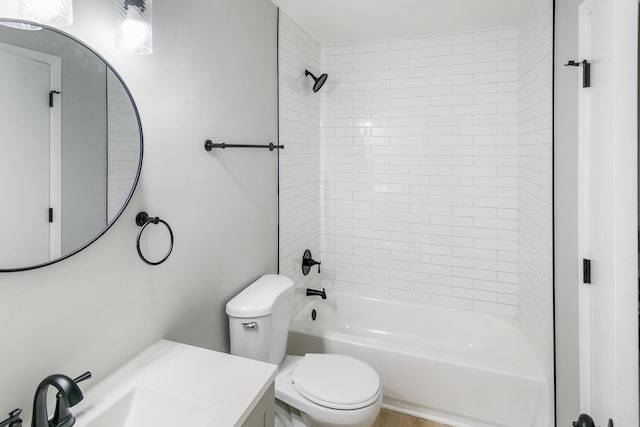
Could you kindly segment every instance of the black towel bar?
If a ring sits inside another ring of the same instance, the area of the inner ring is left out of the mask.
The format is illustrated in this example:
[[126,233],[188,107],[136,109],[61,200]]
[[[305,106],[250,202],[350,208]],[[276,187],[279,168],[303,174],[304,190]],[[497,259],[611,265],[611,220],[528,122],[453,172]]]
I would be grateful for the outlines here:
[[204,144],[205,151],[210,151],[214,148],[219,148],[223,149],[230,148],[268,148],[270,152],[276,149],[284,149],[284,145],[278,145],[271,143],[267,145],[259,145],[237,144],[215,143],[210,140],[206,140]]

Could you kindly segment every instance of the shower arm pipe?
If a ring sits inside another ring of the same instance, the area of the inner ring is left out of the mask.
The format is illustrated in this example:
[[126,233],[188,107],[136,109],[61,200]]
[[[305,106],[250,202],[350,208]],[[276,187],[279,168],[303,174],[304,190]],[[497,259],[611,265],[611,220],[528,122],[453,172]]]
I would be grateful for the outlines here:
[[270,151],[277,149],[285,149],[284,145],[278,145],[271,143],[267,145],[261,145],[239,144],[215,143],[210,140],[206,140],[204,145],[205,151],[210,151],[214,148],[226,149],[227,148],[266,148]]

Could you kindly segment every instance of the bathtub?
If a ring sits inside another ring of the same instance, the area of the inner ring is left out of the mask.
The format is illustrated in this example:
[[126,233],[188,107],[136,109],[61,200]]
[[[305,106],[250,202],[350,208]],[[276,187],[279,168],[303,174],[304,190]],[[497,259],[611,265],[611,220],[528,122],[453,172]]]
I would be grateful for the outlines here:
[[312,352],[337,353],[353,356],[369,363],[380,374],[386,408],[459,427],[518,426],[548,427],[548,388],[547,381],[526,337],[513,320],[490,315],[401,301],[358,297],[344,294],[330,293],[327,300],[310,298],[297,307],[291,322],[287,353],[301,355]]

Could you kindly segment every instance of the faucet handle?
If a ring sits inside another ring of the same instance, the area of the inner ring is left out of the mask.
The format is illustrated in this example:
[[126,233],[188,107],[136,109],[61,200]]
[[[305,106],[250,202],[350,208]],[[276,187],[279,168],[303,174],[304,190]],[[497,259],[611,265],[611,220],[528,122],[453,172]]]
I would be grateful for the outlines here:
[[0,421],[0,427],[21,427],[22,425],[22,421],[20,418],[22,411],[21,409],[15,409],[9,413],[9,418],[6,419],[2,421]]
[[74,382],[77,383],[84,381],[91,378],[92,376],[92,374],[89,370],[81,375],[73,379]]
[[311,251],[308,249],[306,249],[303,255],[302,266],[302,271],[304,276],[308,275],[311,267],[315,265],[319,266],[318,267],[318,273],[320,273],[320,268],[321,262],[314,260],[312,257]]

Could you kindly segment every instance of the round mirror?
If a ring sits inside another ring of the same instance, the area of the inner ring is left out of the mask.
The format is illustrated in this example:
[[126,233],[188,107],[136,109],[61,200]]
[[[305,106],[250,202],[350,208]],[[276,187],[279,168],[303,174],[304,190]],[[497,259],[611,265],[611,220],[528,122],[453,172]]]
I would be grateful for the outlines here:
[[100,55],[78,40],[58,30],[9,20],[0,20],[0,193],[3,197],[0,212],[0,271],[18,271],[41,267],[64,259],[87,247],[103,234],[118,218],[130,199],[137,183],[142,163],[142,132],[137,109],[129,91],[119,75]]

